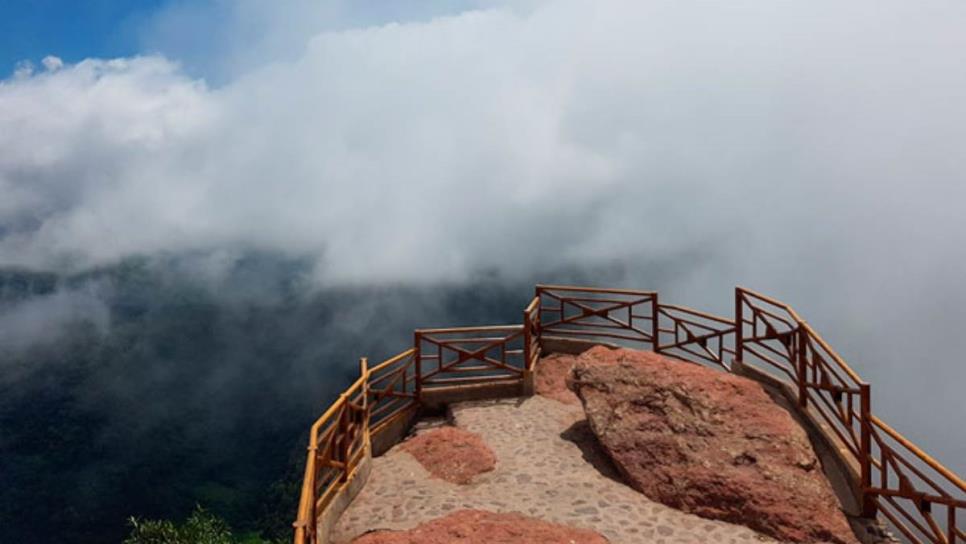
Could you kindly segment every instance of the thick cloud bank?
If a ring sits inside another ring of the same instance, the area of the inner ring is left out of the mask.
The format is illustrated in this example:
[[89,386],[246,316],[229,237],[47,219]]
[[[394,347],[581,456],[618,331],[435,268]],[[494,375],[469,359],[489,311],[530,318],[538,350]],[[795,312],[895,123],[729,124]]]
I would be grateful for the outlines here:
[[[308,32],[300,26],[296,45],[282,23],[265,29],[260,43],[284,44],[285,55],[267,56],[211,86],[163,55],[63,64],[51,58],[40,70],[22,69],[0,86],[0,264],[78,270],[137,254],[266,250],[315,263],[314,276],[330,284],[459,281],[480,270],[496,270],[515,279],[562,267],[618,262],[627,268],[627,283],[670,290],[679,301],[727,312],[728,288],[740,282],[792,301],[878,385],[877,395],[907,394],[933,398],[937,413],[965,415],[952,385],[962,383],[966,294],[966,179],[966,4],[957,1],[901,2],[589,2],[554,1],[505,6],[418,21]],[[648,262],[694,261],[667,285],[646,285]],[[926,429],[933,419],[926,413],[913,427]]]
[[875,4],[844,7],[757,2],[695,8],[680,3],[642,2],[598,5],[555,1],[527,11],[498,9],[411,23],[319,33],[307,41],[296,59],[264,64],[214,90],[188,77],[172,61],[159,57],[88,61],[12,79],[0,86],[0,261],[6,264],[91,266],[132,254],[217,247],[266,248],[317,257],[325,277],[336,280],[458,279],[476,268],[497,266],[513,272],[556,263],[676,252],[683,244],[723,245],[750,258],[789,257],[819,244],[844,253],[913,250],[925,242],[939,254],[939,236],[964,237],[960,211],[966,118],[960,99],[966,84],[962,4],[935,4],[932,10]]

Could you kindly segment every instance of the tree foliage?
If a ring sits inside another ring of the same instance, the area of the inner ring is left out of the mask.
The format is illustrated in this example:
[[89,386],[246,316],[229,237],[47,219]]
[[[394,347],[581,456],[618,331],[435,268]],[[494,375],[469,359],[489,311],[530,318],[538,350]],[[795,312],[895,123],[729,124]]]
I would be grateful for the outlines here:
[[233,544],[232,533],[227,524],[216,516],[197,506],[193,513],[181,524],[176,524],[168,520],[143,520],[132,516],[129,520],[132,529],[130,535],[124,540],[124,544]]

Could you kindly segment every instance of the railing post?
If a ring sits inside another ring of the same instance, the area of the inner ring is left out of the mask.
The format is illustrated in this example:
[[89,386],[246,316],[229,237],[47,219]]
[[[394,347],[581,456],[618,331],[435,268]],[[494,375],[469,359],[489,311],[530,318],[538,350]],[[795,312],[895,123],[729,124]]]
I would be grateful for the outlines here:
[[310,442],[310,454],[313,459],[312,463],[310,484],[311,496],[309,507],[309,515],[307,523],[307,529],[309,533],[309,541],[313,544],[317,542],[317,525],[316,490],[315,486],[318,479],[319,463],[318,440],[317,434],[313,433]]
[[741,362],[743,358],[743,329],[744,325],[743,314],[743,307],[740,287],[735,287],[735,309],[734,313],[735,319],[735,360]]
[[[317,450],[316,437],[312,436],[307,451],[307,456],[303,481],[302,495],[299,506],[298,518],[293,525],[295,529],[295,543],[307,542],[311,544],[316,543],[316,527],[315,498],[314,487],[316,479],[315,469],[317,461]],[[309,499],[305,501],[306,490],[313,490]]]
[[538,301],[538,307],[536,319],[536,329],[538,338],[538,342],[542,340],[542,295],[543,291],[540,286],[535,286],[535,296]]
[[340,401],[342,405],[339,421],[339,432],[340,442],[339,447],[340,459],[343,464],[343,470],[340,476],[340,482],[344,483],[348,481],[350,469],[351,440],[349,438],[349,429],[350,427],[349,414],[350,409],[348,396],[344,393],[340,395]]
[[542,319],[541,315],[542,311],[542,302],[540,298],[537,298],[537,309],[534,321],[534,330],[536,334],[537,338],[537,342],[538,346],[540,345],[541,335],[542,335],[541,328]]
[[542,338],[542,300],[540,288],[536,286],[535,291],[535,297],[537,300],[537,309],[535,319],[535,333],[536,331],[538,346]]
[[798,400],[799,406],[803,409],[807,407],[807,356],[806,352],[807,340],[807,331],[803,324],[799,322],[796,336],[797,346],[796,362],[798,389]]
[[415,398],[417,402],[421,403],[422,399],[422,385],[421,352],[421,333],[418,331],[414,331],[414,340],[413,344],[414,348],[414,364],[415,368],[414,385]]
[[532,371],[531,364],[531,359],[532,355],[531,351],[532,336],[530,315],[528,314],[527,309],[524,309],[523,314],[524,340],[524,368],[525,372]]
[[660,353],[660,340],[659,311],[659,300],[658,293],[654,292],[652,300],[652,312],[651,331],[653,347],[653,351],[656,353]]
[[956,511],[956,506],[947,506],[947,533],[948,531],[947,539],[950,544],[956,544],[957,538]]
[[876,505],[870,492],[872,476],[871,472],[872,466],[871,435],[871,403],[870,386],[866,383],[860,383],[860,423],[861,427],[860,434],[860,474],[862,493],[862,512],[864,517],[874,517],[876,513]]
[[369,441],[369,420],[370,412],[368,403],[369,389],[369,380],[368,361],[367,357],[361,357],[359,361],[360,371],[360,375],[363,379],[362,392],[362,405],[363,409],[362,420],[362,429],[365,444],[368,445]]
[[532,332],[531,328],[532,324],[530,314],[527,310],[531,309],[529,304],[523,311],[523,336],[524,348],[523,346],[524,357],[522,377],[522,392],[524,396],[533,396],[533,373],[534,369],[532,365]]

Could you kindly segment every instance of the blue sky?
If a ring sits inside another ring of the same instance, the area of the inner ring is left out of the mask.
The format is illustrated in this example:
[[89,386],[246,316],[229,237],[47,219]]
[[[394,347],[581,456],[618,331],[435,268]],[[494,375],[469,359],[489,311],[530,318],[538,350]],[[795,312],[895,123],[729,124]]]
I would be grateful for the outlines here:
[[[234,0],[0,0],[0,80],[12,74],[17,63],[27,60],[37,66],[46,55],[55,55],[69,64],[88,58],[114,58],[141,54],[160,53],[180,63],[188,73],[219,83],[240,69],[257,65],[271,57],[285,57],[286,45],[301,44],[310,32],[376,24],[422,20],[494,3],[481,0],[395,0],[391,3],[380,0],[288,0],[276,6],[269,2]],[[272,45],[259,42],[277,28],[286,28],[290,36],[275,32]],[[262,50],[253,55],[246,50]]]
[[164,0],[0,0],[0,74],[9,74],[20,60],[29,60],[36,64],[46,55],[55,55],[67,62],[74,62],[89,57],[113,57],[131,55],[139,50],[138,27],[162,4]]

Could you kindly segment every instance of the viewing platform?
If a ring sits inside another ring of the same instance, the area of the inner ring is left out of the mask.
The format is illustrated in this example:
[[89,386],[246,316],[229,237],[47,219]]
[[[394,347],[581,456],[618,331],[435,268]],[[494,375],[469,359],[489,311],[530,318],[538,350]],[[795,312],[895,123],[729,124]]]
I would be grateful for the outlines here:
[[467,509],[497,512],[518,512],[526,516],[565,525],[591,529],[613,542],[639,542],[666,536],[669,541],[738,543],[761,541],[752,529],[720,521],[705,520],[650,500],[625,484],[596,445],[593,433],[587,428],[583,410],[579,404],[566,404],[538,395],[532,397],[458,403],[450,407],[452,425],[479,435],[497,458],[496,469],[476,476],[470,485],[459,485],[435,477],[412,456],[396,448],[374,460],[367,484],[340,518],[330,535],[333,542],[348,542],[374,527],[385,529],[408,529],[459,510]]
[[756,383],[807,432],[806,447],[815,452],[840,509],[847,515],[859,542],[903,542],[952,544],[966,542],[962,518],[966,502],[966,483],[872,414],[870,388],[790,306],[743,288],[736,289],[734,320],[659,301],[657,292],[540,285],[522,313],[522,325],[416,330],[412,348],[372,367],[362,358],[359,377],[312,427],[294,543],[358,542],[364,544],[450,541],[457,533],[466,542],[485,542],[516,534],[506,542],[526,542],[538,536],[549,542],[780,542],[749,524],[723,516],[701,516],[668,506],[632,487],[598,439],[578,398],[561,384],[577,355],[596,345],[651,351],[653,358],[701,364]]

